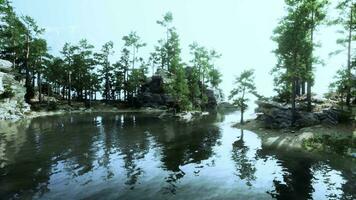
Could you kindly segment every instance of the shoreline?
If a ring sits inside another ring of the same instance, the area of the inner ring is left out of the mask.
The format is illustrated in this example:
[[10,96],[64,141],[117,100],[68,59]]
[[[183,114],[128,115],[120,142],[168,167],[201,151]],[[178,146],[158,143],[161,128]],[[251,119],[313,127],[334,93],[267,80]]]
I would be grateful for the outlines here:
[[352,159],[356,158],[356,130],[353,124],[341,124],[333,126],[319,125],[297,129],[293,129],[289,128],[285,129],[268,129],[263,127],[261,123],[255,119],[247,120],[242,126],[239,122],[233,125],[234,128],[248,130],[258,134],[262,141],[262,145],[267,148],[289,151],[302,151],[308,153],[331,153],[351,157]]
[[[116,108],[110,109],[103,109],[93,108],[87,109],[79,108],[81,109],[72,110],[68,111],[69,110],[46,111],[32,111],[29,113],[25,114],[23,118],[21,119],[31,119],[39,117],[51,116],[69,114],[91,113],[162,113],[167,111],[168,110],[156,109],[147,108],[137,109],[120,109]],[[8,120],[3,120],[6,121]]]

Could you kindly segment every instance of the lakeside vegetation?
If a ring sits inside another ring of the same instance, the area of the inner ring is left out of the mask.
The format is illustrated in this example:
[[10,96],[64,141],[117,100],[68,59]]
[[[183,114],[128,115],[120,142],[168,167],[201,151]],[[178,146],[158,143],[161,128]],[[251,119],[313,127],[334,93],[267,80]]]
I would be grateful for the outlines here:
[[[172,13],[168,12],[161,19],[156,21],[157,25],[161,26],[165,33],[158,41],[148,58],[143,58],[140,52],[147,45],[134,30],[122,38],[124,45],[121,49],[120,57],[114,58],[114,42],[110,41],[104,44],[98,52],[94,51],[95,47],[84,38],[75,44],[65,43],[59,57],[50,54],[50,48],[43,37],[44,29],[38,26],[35,20],[29,16],[20,16],[16,14],[10,0],[0,0],[1,19],[0,34],[0,58],[11,61],[13,71],[16,75],[17,80],[24,81],[26,89],[25,101],[29,103],[44,103],[43,99],[47,97],[47,106],[56,104],[49,99],[64,101],[71,107],[72,101],[83,102],[84,107],[90,107],[92,101],[98,100],[97,95],[106,102],[116,102],[131,107],[137,106],[137,100],[143,92],[143,87],[150,79],[150,75],[162,77],[163,92],[173,99],[169,107],[177,111],[198,110],[203,110],[207,108],[208,98],[208,90],[214,91],[215,98],[223,100],[223,93],[219,86],[222,81],[222,75],[217,69],[215,62],[222,55],[212,49],[210,50],[194,42],[189,47],[192,60],[186,61],[182,60],[179,35],[174,26]],[[270,71],[274,78],[276,96],[270,98],[275,101],[291,105],[292,115],[292,126],[296,122],[298,110],[302,109],[308,112],[313,112],[313,100],[314,70],[315,66],[321,64],[322,60],[315,56],[316,48],[320,48],[316,32],[320,26],[325,25],[335,26],[339,28],[340,38],[336,42],[342,47],[338,51],[330,50],[330,54],[336,54],[346,50],[345,65],[335,76],[335,80],[330,85],[330,92],[324,96],[337,101],[340,106],[350,109],[355,103],[356,89],[355,67],[356,59],[353,44],[356,38],[354,31],[356,24],[355,3],[350,0],[340,0],[335,9],[339,13],[335,19],[328,15],[327,11],[331,4],[329,0],[285,0],[286,15],[280,21],[273,33],[272,40],[278,45],[274,50],[277,60],[277,65]],[[246,70],[237,78],[229,98],[235,106],[242,110],[241,122],[243,122],[243,114],[247,107],[249,93],[261,98],[267,99],[257,94],[253,78],[253,71]],[[4,94],[8,96],[11,92],[9,88]]]
[[104,44],[99,52],[94,52],[94,47],[85,39],[80,40],[77,44],[66,43],[60,53],[61,57],[51,56],[46,40],[42,37],[45,30],[39,27],[34,19],[29,16],[19,16],[15,13],[10,0],[0,0],[1,19],[0,36],[1,40],[0,51],[0,58],[11,61],[18,80],[25,79],[26,94],[25,99],[29,104],[36,95],[39,102],[43,102],[43,96],[54,96],[58,99],[67,100],[70,106],[73,100],[83,102],[86,106],[90,106],[90,101],[96,100],[98,92],[106,102],[113,101],[123,102],[130,106],[134,106],[135,99],[141,91],[141,87],[146,83],[149,75],[149,68],[153,75],[163,76],[168,80],[164,85],[164,92],[173,97],[175,102],[174,107],[179,110],[205,109],[207,98],[206,92],[208,88],[218,91],[218,95],[223,94],[218,87],[221,82],[221,74],[213,62],[221,56],[214,50],[210,50],[194,42],[189,46],[192,58],[190,61],[182,61],[179,36],[174,26],[172,13],[168,12],[157,23],[165,30],[166,35],[160,39],[147,60],[140,56],[140,49],[146,46],[137,33],[133,31],[122,38],[124,45],[116,62],[112,62],[114,42],[110,41]]

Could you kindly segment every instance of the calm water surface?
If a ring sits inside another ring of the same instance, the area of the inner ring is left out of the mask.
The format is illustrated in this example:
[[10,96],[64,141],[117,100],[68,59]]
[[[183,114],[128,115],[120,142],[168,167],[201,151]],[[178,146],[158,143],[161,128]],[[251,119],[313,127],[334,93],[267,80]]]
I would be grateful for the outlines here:
[[187,200],[198,199],[356,199],[356,164],[352,160],[329,155],[313,156],[292,152],[283,152],[263,147],[260,136],[252,132],[231,128],[233,121],[238,121],[239,117],[236,113],[212,115],[198,122],[186,124],[168,120],[161,120],[154,116],[145,114],[108,114],[79,114],[39,118],[14,124],[8,123],[0,123],[0,199],[183,199]]

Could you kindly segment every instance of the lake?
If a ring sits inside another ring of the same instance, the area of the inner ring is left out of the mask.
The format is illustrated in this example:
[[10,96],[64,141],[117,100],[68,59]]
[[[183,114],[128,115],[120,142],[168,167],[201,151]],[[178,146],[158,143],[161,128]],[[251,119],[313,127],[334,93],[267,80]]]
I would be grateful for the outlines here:
[[0,123],[0,199],[186,199],[303,199],[356,199],[356,164],[351,159],[333,155],[315,155],[289,151],[285,152],[263,146],[260,136],[250,131],[233,128],[232,124],[239,120],[238,112],[210,114],[203,119],[192,123],[184,123],[169,119],[162,120],[152,114],[132,113],[113,113],[69,114],[58,116],[42,117],[15,123],[4,122]]

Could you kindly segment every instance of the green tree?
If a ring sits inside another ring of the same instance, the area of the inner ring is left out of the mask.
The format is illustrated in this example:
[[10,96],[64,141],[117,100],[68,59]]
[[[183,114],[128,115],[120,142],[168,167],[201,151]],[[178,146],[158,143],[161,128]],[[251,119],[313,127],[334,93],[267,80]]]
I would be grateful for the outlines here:
[[241,76],[236,77],[234,84],[235,88],[231,91],[229,98],[229,100],[232,100],[233,104],[239,108],[241,113],[240,116],[241,116],[240,123],[242,124],[244,123],[244,119],[243,117],[244,113],[248,107],[247,101],[248,102],[249,100],[248,95],[251,94],[258,96],[257,94],[255,85],[254,80],[254,71],[252,70],[245,70],[239,75]]
[[[296,117],[296,97],[300,90],[300,80],[309,80],[311,76],[312,71],[309,69],[312,58],[313,45],[310,39],[310,25],[305,16],[309,16],[310,9],[305,9],[305,5],[298,1],[286,1],[287,3],[288,15],[283,18],[274,32],[273,40],[277,43],[277,47],[274,52],[277,57],[278,62],[271,72],[275,75],[275,85],[279,84],[276,91],[279,92],[279,96],[285,96],[287,101],[291,100],[292,107],[293,125]],[[291,94],[289,96],[285,94]]]
[[333,53],[339,53],[346,50],[347,51],[346,72],[346,79],[345,83],[346,89],[346,105],[350,106],[352,94],[352,88],[355,87],[352,83],[353,83],[352,71],[355,66],[355,62],[351,61],[356,60],[355,53],[351,53],[353,48],[352,45],[356,39],[356,35],[354,30],[356,29],[356,5],[355,1],[351,0],[340,0],[338,3],[336,8],[339,12],[338,18],[333,21],[332,24],[339,25],[343,28],[339,32],[343,37],[337,40],[337,43],[341,45],[344,48]]
[[25,48],[24,65],[26,73],[26,80],[25,84],[26,88],[26,94],[25,96],[26,102],[29,102],[31,97],[33,96],[33,88],[31,85],[31,76],[30,72],[31,70],[29,65],[29,61],[31,52],[31,48],[30,47],[35,38],[44,32],[44,29],[40,28],[36,23],[34,19],[29,16],[23,16],[21,19],[26,28],[25,39]]
[[2,0],[0,3],[0,57],[6,60],[12,61],[12,65],[15,70],[16,68],[20,75],[21,73],[21,68],[20,64],[22,64],[22,59],[19,58],[23,57],[23,49],[25,49],[25,39],[26,27],[14,11],[13,8],[8,0]]
[[182,62],[181,55],[181,50],[180,45],[179,36],[175,28],[171,24],[173,20],[172,14],[169,12],[164,15],[164,16],[162,21],[157,21],[157,23],[163,26],[166,30],[166,41],[160,50],[162,53],[158,54],[161,56],[162,64],[162,68],[166,68],[168,72],[168,76],[171,81],[165,86],[165,90],[174,97],[177,103],[176,107],[180,110],[187,110],[191,109],[191,104],[188,97],[189,94],[188,83],[186,78],[184,66]]
[[[338,70],[337,73],[334,78],[335,79],[329,86],[330,92],[329,92],[332,96],[332,94],[336,94],[340,101],[341,106],[343,106],[345,102],[344,101],[346,94],[347,96],[348,88],[348,74],[347,69],[341,69],[343,70]],[[356,84],[355,80],[353,84]]]
[[130,48],[132,48],[131,55],[132,53],[132,59],[131,63],[132,65],[132,69],[136,68],[135,67],[135,63],[137,60],[137,58],[138,50],[142,47],[146,46],[146,43],[141,42],[141,38],[135,33],[137,32],[132,32],[128,35],[123,37],[122,39],[124,42],[125,47]]
[[[47,53],[48,49],[46,40],[42,39],[33,39],[35,40],[31,43],[31,47],[32,52],[29,58],[29,62],[32,67],[32,71],[33,79],[35,76],[33,75],[37,74],[37,85],[39,97],[39,102],[42,102],[42,94],[41,96],[42,90],[41,91],[42,81],[42,76],[44,72],[45,67],[45,63],[44,60],[46,55],[47,57]],[[32,85],[34,85],[34,79]]]
[[112,92],[111,90],[113,85],[114,73],[114,67],[110,64],[109,57],[111,55],[114,53],[113,48],[113,42],[109,42],[105,44],[104,44],[102,48],[101,53],[96,54],[96,59],[98,64],[103,67],[99,71],[101,75],[101,78],[104,82],[104,88],[103,95],[105,96],[105,100],[107,101],[112,99]]
[[[114,66],[116,69],[116,79],[118,80],[116,84],[116,85],[121,84],[122,84],[122,88],[124,96],[123,100],[126,101],[128,100],[128,81],[129,77],[130,61],[130,52],[127,48],[123,48],[121,52],[121,56],[120,59]],[[122,79],[122,83],[120,83],[121,81],[121,77]]]
[[[75,50],[76,52],[78,48],[79,47],[74,46],[69,43],[65,43],[61,52],[64,58],[63,58],[65,65],[63,72],[64,74],[65,72],[66,76],[65,80],[66,84],[63,85],[63,87],[62,94],[64,99],[67,93],[68,105],[71,105],[71,101],[72,85],[72,73],[74,70],[75,69],[73,65],[74,61]],[[66,93],[66,88],[68,88],[67,92]]]
[[[318,61],[318,59],[313,57],[313,51],[315,46],[314,41],[315,30],[325,21],[326,15],[326,10],[328,3],[329,5],[329,0],[305,0],[301,3],[305,10],[306,9],[308,13],[306,17],[307,24],[309,25],[310,37],[310,42],[312,46],[312,51],[310,51],[309,61],[307,65],[306,66],[306,70],[305,75],[307,83],[307,105],[308,111],[312,111],[311,97],[312,95],[311,89],[314,81],[313,72],[313,63],[319,62]],[[305,83],[303,79],[302,81],[302,94],[304,94],[305,90]]]
[[[217,89],[219,84],[221,83],[221,78],[220,80],[221,75],[215,66],[214,61],[222,56],[214,50],[208,50],[204,47],[199,45],[199,44],[195,42],[190,45],[191,55],[194,57],[191,61],[191,66],[195,69],[191,72],[198,76],[198,83],[191,83],[195,85],[191,87],[191,92],[197,89],[196,85],[199,85],[200,91],[199,93],[200,95],[201,106],[205,105],[207,102],[206,90],[209,83],[213,89]],[[197,78],[195,77],[189,76],[192,78]]]

